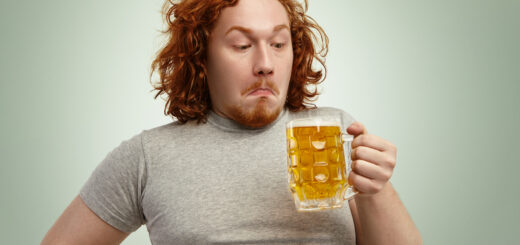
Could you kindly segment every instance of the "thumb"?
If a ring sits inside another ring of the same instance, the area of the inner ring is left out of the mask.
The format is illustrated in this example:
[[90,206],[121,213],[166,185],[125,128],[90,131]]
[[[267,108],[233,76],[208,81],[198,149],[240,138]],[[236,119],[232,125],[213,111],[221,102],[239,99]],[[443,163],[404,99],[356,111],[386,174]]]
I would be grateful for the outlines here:
[[364,125],[359,122],[353,122],[347,129],[347,133],[356,136],[362,134],[366,134],[368,133]]

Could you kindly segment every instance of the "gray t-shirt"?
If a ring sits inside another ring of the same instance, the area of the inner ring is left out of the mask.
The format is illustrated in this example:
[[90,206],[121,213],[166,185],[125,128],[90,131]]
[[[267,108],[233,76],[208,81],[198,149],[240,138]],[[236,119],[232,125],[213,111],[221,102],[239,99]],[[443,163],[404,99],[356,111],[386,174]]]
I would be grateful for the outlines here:
[[305,113],[342,113],[344,129],[353,122],[353,118],[345,112],[332,108],[321,108],[295,113],[284,110],[274,122],[262,129],[249,129],[211,112],[206,123],[189,122],[183,125],[175,122],[142,132],[121,144],[106,156],[80,191],[80,196],[89,208],[107,223],[124,232],[133,232],[145,223],[153,244],[355,244],[355,230],[349,206],[346,202],[343,208],[316,212],[297,212],[288,187],[285,124],[289,120]]

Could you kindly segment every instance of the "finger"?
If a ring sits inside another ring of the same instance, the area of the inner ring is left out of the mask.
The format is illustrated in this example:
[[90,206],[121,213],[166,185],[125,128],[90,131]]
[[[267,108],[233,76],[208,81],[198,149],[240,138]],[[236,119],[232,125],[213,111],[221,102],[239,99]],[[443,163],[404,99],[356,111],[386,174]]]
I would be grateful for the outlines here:
[[358,146],[360,147],[353,148],[351,152],[351,159],[354,160],[363,160],[379,166],[383,166],[386,167],[394,169],[396,160],[395,157],[391,154],[386,152],[382,152],[368,147],[362,146]]
[[353,172],[366,178],[375,180],[384,181],[390,179],[391,175],[391,171],[388,170],[384,168],[382,168],[374,164],[361,160],[355,160],[354,162],[353,160],[351,167]]
[[396,150],[395,146],[389,141],[375,135],[367,134],[363,134],[356,137],[355,137],[352,143],[352,148],[354,148],[360,146],[364,146],[372,148],[380,151],[384,151],[395,152]]
[[375,193],[379,190],[377,182],[368,178],[362,176],[354,172],[350,172],[348,178],[348,183],[354,187],[360,194],[368,194]]
[[347,133],[356,136],[361,134],[365,134],[368,133],[364,125],[359,122],[353,122],[347,129]]

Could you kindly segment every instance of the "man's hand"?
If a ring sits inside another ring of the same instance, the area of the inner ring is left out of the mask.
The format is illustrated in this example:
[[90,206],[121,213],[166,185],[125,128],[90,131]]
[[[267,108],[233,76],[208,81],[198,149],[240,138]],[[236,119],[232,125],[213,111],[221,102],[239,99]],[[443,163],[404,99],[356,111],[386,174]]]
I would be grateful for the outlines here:
[[351,155],[352,163],[351,167],[352,171],[349,175],[349,183],[353,185],[356,190],[362,195],[366,194],[371,195],[380,192],[383,188],[387,184],[393,173],[393,170],[396,164],[396,157],[397,149],[392,143],[377,136],[368,134],[366,129],[360,122],[354,122],[347,130],[348,133],[354,136]]

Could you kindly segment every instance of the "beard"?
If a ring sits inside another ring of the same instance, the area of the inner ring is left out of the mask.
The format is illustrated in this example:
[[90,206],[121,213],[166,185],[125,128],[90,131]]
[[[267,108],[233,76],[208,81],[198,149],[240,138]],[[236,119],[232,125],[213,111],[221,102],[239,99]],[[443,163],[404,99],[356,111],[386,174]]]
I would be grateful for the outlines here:
[[260,98],[255,107],[247,110],[237,105],[231,108],[230,113],[231,119],[242,125],[252,128],[260,128],[265,126],[273,122],[278,116],[282,110],[283,105],[279,105],[275,107],[269,107],[268,103],[266,98]]

